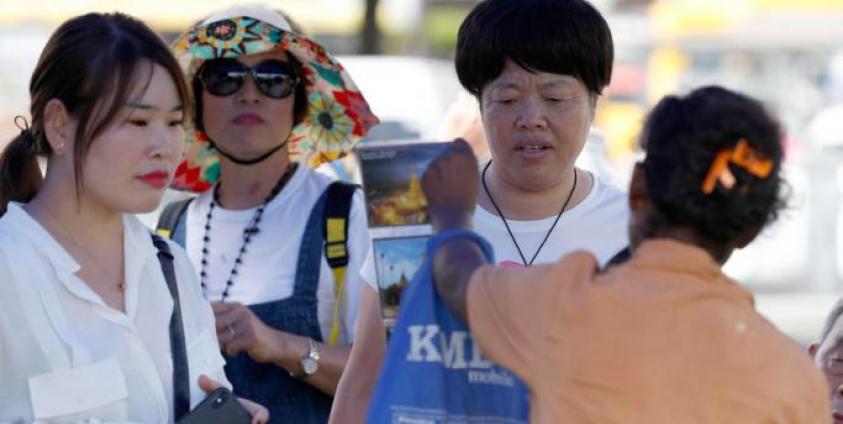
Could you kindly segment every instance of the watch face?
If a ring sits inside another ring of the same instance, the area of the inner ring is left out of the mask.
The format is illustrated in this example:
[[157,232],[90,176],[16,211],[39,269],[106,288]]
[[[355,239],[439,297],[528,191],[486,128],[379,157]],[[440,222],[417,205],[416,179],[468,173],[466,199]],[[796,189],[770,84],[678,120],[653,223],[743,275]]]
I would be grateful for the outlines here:
[[311,358],[305,358],[301,361],[303,369],[303,370],[305,374],[310,375],[315,373],[318,367],[318,365],[316,361]]

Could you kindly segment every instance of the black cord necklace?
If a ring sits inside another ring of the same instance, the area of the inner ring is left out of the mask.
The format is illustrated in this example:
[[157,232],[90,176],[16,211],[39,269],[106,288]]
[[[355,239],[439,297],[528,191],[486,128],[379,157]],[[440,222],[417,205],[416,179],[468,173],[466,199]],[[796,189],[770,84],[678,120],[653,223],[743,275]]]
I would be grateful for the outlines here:
[[486,174],[491,164],[491,159],[484,167],[481,180],[484,190],[491,202],[497,213],[503,222],[506,229],[521,258],[524,265],[528,267],[532,265],[551,234],[568,205],[574,193],[577,183],[577,173],[575,168],[574,173],[574,178],[572,187],[560,211],[534,254],[528,263],[526,259],[502,211],[491,194],[486,182]]
[[[238,274],[237,269],[243,262],[242,257],[246,251],[246,248],[253,236],[259,232],[258,224],[260,223],[264,210],[270,201],[276,197],[284,187],[294,173],[297,166],[296,162],[291,162],[265,200],[256,210],[250,222],[243,231],[243,235],[244,239],[237,256],[234,262],[221,297],[221,302],[225,301],[233,284],[235,276]],[[220,183],[214,189],[212,198],[206,218],[201,261],[200,284],[204,295],[207,299],[207,288],[206,284],[209,249],[211,222],[213,212],[218,202],[218,192]]]

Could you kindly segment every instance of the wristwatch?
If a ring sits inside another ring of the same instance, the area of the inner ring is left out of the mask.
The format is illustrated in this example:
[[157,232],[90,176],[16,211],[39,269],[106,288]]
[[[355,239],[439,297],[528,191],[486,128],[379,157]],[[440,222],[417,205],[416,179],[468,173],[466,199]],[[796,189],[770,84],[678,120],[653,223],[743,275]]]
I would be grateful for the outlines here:
[[302,372],[297,374],[290,373],[292,377],[299,378],[303,378],[307,376],[312,375],[318,371],[318,362],[320,358],[319,347],[317,343],[312,339],[308,337],[308,343],[309,347],[308,352],[305,356],[301,357],[300,361]]

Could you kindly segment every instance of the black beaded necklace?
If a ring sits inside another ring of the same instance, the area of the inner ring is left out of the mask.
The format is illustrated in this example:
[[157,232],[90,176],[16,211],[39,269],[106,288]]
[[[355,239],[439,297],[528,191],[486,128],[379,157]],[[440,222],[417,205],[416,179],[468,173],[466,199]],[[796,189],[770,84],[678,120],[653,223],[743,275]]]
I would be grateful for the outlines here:
[[526,259],[502,211],[491,194],[486,182],[486,174],[491,164],[490,160],[484,167],[481,180],[484,190],[491,202],[497,213],[503,222],[506,229],[521,258],[524,265],[528,267],[532,265],[551,234],[568,205],[574,193],[577,183],[577,173],[575,168],[574,173],[574,178],[572,187],[560,211],[534,254],[528,263]]
[[[270,201],[276,197],[281,191],[294,173],[297,166],[296,162],[291,162],[269,194],[262,204],[257,208],[250,222],[243,231],[243,241],[233,265],[228,278],[220,300],[224,302],[229,295],[229,291],[233,284],[235,276],[238,274],[237,269],[243,262],[242,258],[253,236],[259,232],[258,226],[261,220],[264,210]],[[217,184],[214,190],[212,198],[206,218],[201,261],[200,282],[203,293],[207,299],[207,288],[206,284],[209,249],[211,222],[213,212],[218,202],[218,192],[220,184]]]

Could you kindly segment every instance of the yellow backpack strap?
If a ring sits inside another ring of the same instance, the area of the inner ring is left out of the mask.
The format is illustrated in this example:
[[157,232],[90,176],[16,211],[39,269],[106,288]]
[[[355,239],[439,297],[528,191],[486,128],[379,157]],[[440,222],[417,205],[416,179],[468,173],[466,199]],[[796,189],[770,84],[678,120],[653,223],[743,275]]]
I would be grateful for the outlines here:
[[349,217],[353,194],[358,186],[336,181],[329,186],[326,193],[325,216],[323,231],[323,236],[325,248],[325,256],[334,276],[335,284],[334,290],[335,300],[332,322],[332,327],[327,341],[330,346],[336,345],[340,335],[342,324],[342,313],[345,309],[345,274],[349,259],[347,242]]

